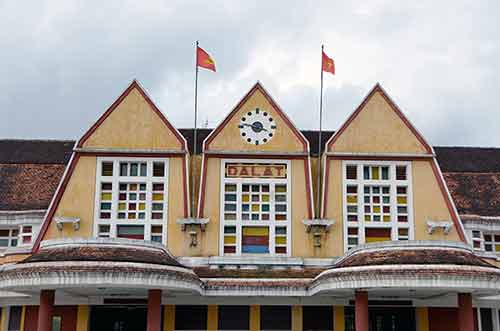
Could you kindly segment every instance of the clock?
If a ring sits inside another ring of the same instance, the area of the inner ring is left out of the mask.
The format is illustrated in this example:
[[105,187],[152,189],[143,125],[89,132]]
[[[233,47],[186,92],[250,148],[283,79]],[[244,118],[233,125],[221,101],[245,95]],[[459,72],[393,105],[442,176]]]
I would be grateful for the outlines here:
[[274,120],[267,111],[256,108],[253,110],[248,112],[241,118],[238,126],[240,130],[241,138],[248,143],[256,145],[264,144],[270,141],[273,137],[275,133],[276,128],[276,124]]

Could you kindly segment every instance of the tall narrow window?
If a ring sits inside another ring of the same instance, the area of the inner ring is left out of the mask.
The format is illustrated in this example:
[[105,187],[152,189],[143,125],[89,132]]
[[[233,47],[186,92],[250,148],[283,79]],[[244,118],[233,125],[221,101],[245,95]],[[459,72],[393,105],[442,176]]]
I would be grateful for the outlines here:
[[166,225],[168,193],[167,189],[168,175],[168,159],[144,159],[126,158],[122,159],[98,158],[98,171],[96,187],[96,199],[95,232],[98,237],[126,238],[152,241],[164,243],[166,238]]
[[409,162],[361,162],[344,162],[344,202],[345,248],[349,249],[359,244],[392,240],[408,240],[412,238],[411,186],[411,167]]
[[286,161],[278,163],[271,162],[265,163],[223,161],[222,196],[221,209],[222,221],[222,233],[221,250],[224,255],[258,254],[279,255],[289,255],[290,229],[290,183],[288,175],[289,165]]

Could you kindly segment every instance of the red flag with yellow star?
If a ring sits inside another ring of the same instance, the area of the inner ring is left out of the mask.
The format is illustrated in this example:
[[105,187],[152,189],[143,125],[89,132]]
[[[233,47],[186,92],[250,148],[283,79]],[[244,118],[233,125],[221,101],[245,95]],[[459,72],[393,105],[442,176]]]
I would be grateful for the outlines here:
[[331,74],[335,74],[335,65],[333,59],[329,57],[323,52],[322,53],[322,70],[326,72],[330,72]]
[[206,51],[199,47],[197,47],[197,55],[196,53],[197,61],[197,66],[200,67],[216,72],[215,62],[214,61]]

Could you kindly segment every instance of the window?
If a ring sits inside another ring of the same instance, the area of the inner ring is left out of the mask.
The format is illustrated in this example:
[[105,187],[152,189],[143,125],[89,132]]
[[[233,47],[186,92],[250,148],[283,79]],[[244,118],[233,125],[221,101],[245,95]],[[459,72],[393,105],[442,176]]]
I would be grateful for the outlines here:
[[395,240],[408,240],[412,238],[411,176],[410,162],[377,162],[361,161],[359,162],[344,162],[344,179],[343,183],[344,199],[345,248],[349,249],[359,244],[382,241]]
[[218,305],[218,330],[229,330],[233,331],[244,330],[249,330],[250,322],[250,306],[224,305]]
[[18,240],[19,232],[18,228],[14,228],[16,229],[0,229],[0,246],[1,248],[14,247],[18,246]]
[[484,240],[484,250],[487,252],[500,253],[500,234],[489,233],[485,233],[483,234]]
[[258,163],[241,160],[222,161],[222,162],[221,231],[222,231],[221,250],[224,255],[259,254],[278,255],[289,255],[290,229],[290,183],[287,173],[290,171],[288,161],[270,161]]
[[476,250],[483,250],[484,248],[483,244],[484,242],[482,234],[482,232],[478,230],[472,230],[471,232],[472,236],[473,248]]
[[291,306],[277,306],[260,306],[260,330],[264,331],[277,330],[281,330],[285,331],[292,330],[292,313]]
[[165,243],[166,237],[166,225],[168,193],[167,189],[168,175],[168,159],[143,159],[127,158],[123,159],[99,158],[97,170],[96,197],[95,232],[98,237],[128,238]]
[[175,310],[175,330],[206,330],[207,324],[207,318],[208,314],[207,310],[207,306],[197,305],[176,305]]
[[333,317],[334,315],[332,306],[324,305],[326,306],[303,306],[303,312],[302,316],[303,324],[303,331],[313,331],[334,330],[334,326]]

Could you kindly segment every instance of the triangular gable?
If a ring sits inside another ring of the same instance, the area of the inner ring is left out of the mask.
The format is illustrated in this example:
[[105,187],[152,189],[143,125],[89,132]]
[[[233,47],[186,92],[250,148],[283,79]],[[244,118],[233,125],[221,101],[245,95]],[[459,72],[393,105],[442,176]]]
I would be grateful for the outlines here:
[[[307,140],[291,121],[263,87],[258,81],[233,109],[221,123],[217,126],[205,140],[203,146],[203,151],[239,151],[258,152],[262,151],[274,153],[291,152],[299,152],[308,153],[309,149],[309,144]],[[249,112],[255,112],[258,108],[261,114],[264,112],[268,113],[276,126],[273,137],[267,142],[256,145],[255,140],[250,143],[243,137],[239,127],[241,120]]]
[[136,80],[135,79],[119,97],[90,128],[77,143],[77,148],[109,148],[132,149],[140,149],[149,150],[153,149],[170,150],[187,150],[187,144],[185,138],[174,128]]
[[433,154],[433,149],[392,100],[379,84],[377,83],[368,94],[363,101],[342,125],[338,131],[331,137],[327,144],[329,152],[360,153],[415,154]]

